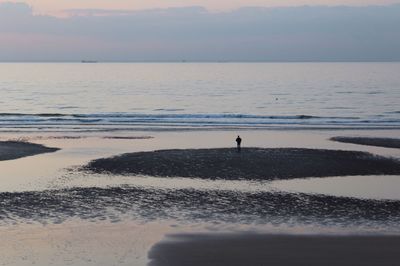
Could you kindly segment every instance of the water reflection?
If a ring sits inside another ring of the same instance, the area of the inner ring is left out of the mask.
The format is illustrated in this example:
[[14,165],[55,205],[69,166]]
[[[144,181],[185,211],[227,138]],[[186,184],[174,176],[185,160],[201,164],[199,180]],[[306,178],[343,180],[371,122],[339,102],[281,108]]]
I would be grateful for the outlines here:
[[132,186],[147,189],[185,189],[208,190],[221,190],[243,192],[272,192],[276,190],[269,181],[243,180],[210,180],[197,178],[177,177],[160,177],[136,175],[113,175],[79,172],[73,171],[54,180],[48,188],[55,189],[81,187],[96,187],[103,188],[125,186]]
[[[78,219],[91,222],[105,221],[109,222],[174,220],[178,223],[245,224],[274,225],[286,225],[287,227],[320,226],[327,228],[340,227],[364,228],[368,230],[383,230],[400,233],[400,201],[382,201],[298,193],[278,192],[296,190],[286,186],[279,186],[279,182],[228,181],[218,180],[212,181],[184,178],[160,178],[141,176],[123,176],[89,175],[76,171],[70,167],[85,165],[89,160],[129,152],[176,148],[193,148],[194,143],[204,143],[208,145],[195,147],[200,148],[228,146],[232,132],[193,132],[179,133],[154,133],[155,139],[104,139],[99,137],[56,139],[52,138],[40,140],[42,144],[63,148],[60,152],[15,160],[0,162],[2,173],[0,191],[0,225],[36,223],[47,224],[56,224]],[[249,145],[264,147],[293,147],[347,149],[354,149],[344,144],[326,141],[335,133],[307,132],[243,132]],[[398,156],[398,151],[369,147],[359,147],[359,150],[364,150],[384,155],[393,152]],[[356,197],[351,192],[357,190],[346,185],[338,185],[338,192],[348,188],[350,193],[339,196]],[[317,189],[311,192],[322,194],[321,190]],[[297,180],[292,180],[287,182],[304,182]],[[399,187],[394,182],[392,187]]]

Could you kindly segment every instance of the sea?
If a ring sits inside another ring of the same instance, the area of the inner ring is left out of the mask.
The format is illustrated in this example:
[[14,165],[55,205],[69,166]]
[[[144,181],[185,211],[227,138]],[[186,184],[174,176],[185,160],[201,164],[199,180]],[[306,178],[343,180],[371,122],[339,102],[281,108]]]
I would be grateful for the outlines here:
[[103,63],[0,63],[0,132],[65,132],[88,132],[130,130],[175,130],[220,129],[317,128],[400,129],[400,63],[182,63]]

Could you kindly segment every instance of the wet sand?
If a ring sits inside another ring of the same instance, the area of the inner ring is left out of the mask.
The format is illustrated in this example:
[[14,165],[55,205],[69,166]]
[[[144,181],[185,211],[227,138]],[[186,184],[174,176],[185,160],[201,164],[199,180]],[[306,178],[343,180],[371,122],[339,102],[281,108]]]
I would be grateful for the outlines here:
[[13,227],[0,227],[0,233],[1,237],[0,246],[0,266],[26,266],[30,265],[45,266],[51,265],[56,266],[65,266],[69,265],[78,266],[108,266],[112,265],[125,266],[144,266],[148,263],[147,254],[148,250],[156,243],[162,239],[164,234],[171,232],[176,232],[166,223],[155,222],[143,224],[132,221],[126,221],[119,223],[110,223],[106,221],[99,223],[80,221],[73,221],[61,224],[48,224],[44,226],[40,224],[35,224],[21,225]]
[[387,138],[367,137],[332,137],[331,140],[344,143],[348,143],[355,144],[364,145],[381,147],[392,148],[400,148],[400,139],[391,138]]
[[151,152],[141,152],[131,153],[109,158],[95,160],[89,163],[85,169],[98,173],[127,174],[135,174],[164,177],[194,177],[208,179],[218,179],[235,180],[239,179],[262,180],[272,180],[311,177],[345,176],[350,175],[385,175],[400,174],[400,161],[371,154],[366,152],[299,148],[275,148],[271,149],[255,148],[244,148],[240,154],[233,148],[220,148],[216,149],[203,149],[159,150]]
[[241,193],[237,191],[185,189],[157,189],[123,186],[106,188],[75,188],[59,190],[38,191],[26,192],[0,193],[0,224],[27,223],[61,223],[69,220],[104,221],[118,222],[126,218],[145,221],[164,220],[207,222],[218,222],[248,224],[310,224],[364,227],[372,229],[388,227],[398,231],[400,226],[400,201],[380,200],[371,200],[320,195],[267,192]]
[[[53,137],[37,139],[32,134],[29,139],[50,147],[62,147],[60,152],[18,160],[2,162],[3,190],[0,194],[0,232],[4,240],[0,248],[1,264],[20,266],[28,264],[45,265],[146,265],[148,249],[164,238],[165,234],[175,234],[199,232],[245,232],[254,231],[272,234],[296,234],[300,233],[323,234],[400,234],[400,201],[390,200],[374,200],[263,190],[242,190],[243,183],[266,184],[270,182],[247,180],[215,180],[183,178],[155,178],[147,176],[135,177],[131,175],[120,176],[79,172],[74,166],[79,167],[96,158],[104,158],[128,152],[140,152],[165,149],[208,149],[220,151],[214,148],[230,146],[232,132],[187,132],[182,133],[155,133],[152,139],[138,139],[123,135],[113,138],[103,138],[108,135],[74,137]],[[399,150],[363,146],[353,147],[347,144],[329,141],[338,132],[326,133],[268,132],[243,132],[246,146],[273,148],[289,147],[321,149],[357,149],[389,157],[393,154],[399,158]],[[368,166],[371,158],[378,158],[378,164],[388,161],[361,152],[358,158]],[[254,263],[246,257],[246,262],[240,265],[268,265],[262,256],[262,263]],[[8,183],[18,180],[24,181],[24,187],[17,182],[10,188],[4,187],[5,179]],[[180,186],[180,182],[187,184],[198,182],[206,184],[205,188],[196,186]],[[247,245],[252,248],[259,243],[255,238],[248,240]],[[325,158],[322,152],[316,162],[319,167]],[[287,244],[283,251],[289,251],[295,244]],[[229,252],[220,254],[219,259],[231,256]],[[394,137],[394,133],[390,132],[381,136]],[[164,182],[178,185],[164,187]],[[18,169],[25,169],[26,173],[19,173]],[[217,183],[224,183],[221,187],[213,186]],[[150,180],[143,183],[137,179]],[[391,256],[382,251],[383,256]],[[399,247],[394,241],[392,246]],[[328,265],[325,260],[321,265]],[[31,185],[40,183],[38,187]]]
[[15,141],[1,141],[0,144],[0,161],[16,159],[28,156],[36,155],[44,153],[53,152],[54,152],[60,149],[56,148],[51,148],[43,146],[43,145],[25,142]]
[[358,265],[369,266],[379,266],[398,265],[400,260],[400,254],[398,250],[400,246],[400,237],[396,236],[309,236],[251,234],[202,234],[176,235],[171,237],[166,241],[161,242],[152,247],[149,253],[150,266],[184,266],[189,265],[194,266],[198,265],[221,266],[225,265],[229,266],[260,265],[289,266],[297,265],[312,266],[328,265],[354,266]]

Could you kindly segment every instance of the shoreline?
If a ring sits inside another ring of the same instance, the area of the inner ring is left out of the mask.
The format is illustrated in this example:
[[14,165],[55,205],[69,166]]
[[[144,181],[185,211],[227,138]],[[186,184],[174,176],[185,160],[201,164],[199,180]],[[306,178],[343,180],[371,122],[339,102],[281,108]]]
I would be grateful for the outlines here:
[[289,126],[277,126],[255,127],[217,127],[213,126],[209,127],[205,126],[193,127],[172,127],[168,128],[162,127],[153,127],[149,126],[145,127],[138,127],[134,126],[130,127],[105,127],[108,125],[99,125],[89,129],[84,123],[81,128],[74,127],[74,124],[67,125],[62,131],[52,128],[51,125],[43,125],[39,127],[35,127],[27,128],[27,130],[16,129],[13,127],[7,127],[1,130],[0,134],[37,134],[39,131],[46,134],[57,134],[61,133],[68,134],[108,134],[117,132],[121,134],[142,132],[167,133],[173,132],[174,133],[196,132],[200,133],[209,132],[243,132],[250,131],[261,132],[265,131],[280,132],[313,132],[317,131],[324,132],[337,132],[342,131],[346,132],[353,131],[365,132],[372,131],[382,131],[391,132],[400,130],[400,126],[389,126],[385,127],[379,126],[350,127],[342,126],[344,127],[310,126],[301,126],[297,127]]

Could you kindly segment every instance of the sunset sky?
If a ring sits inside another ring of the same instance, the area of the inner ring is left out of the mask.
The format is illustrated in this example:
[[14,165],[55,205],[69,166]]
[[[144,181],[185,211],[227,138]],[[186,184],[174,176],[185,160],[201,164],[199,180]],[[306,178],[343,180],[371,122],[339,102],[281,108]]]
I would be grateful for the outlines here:
[[194,0],[176,1],[95,0],[91,1],[65,0],[34,0],[36,1],[16,2],[0,1],[0,61],[74,61],[94,59],[104,61],[307,61],[400,61],[400,5],[390,0],[295,0],[199,1]]
[[[357,6],[368,5],[381,5],[386,4],[399,3],[400,0],[144,0],[93,0],[89,1],[75,0],[29,0],[27,1],[17,1],[20,2],[26,3],[33,7],[34,12],[42,14],[58,14],[66,9],[124,9],[135,10],[159,8],[197,6],[201,6],[212,11],[219,11],[230,10],[246,6],[260,6],[264,7],[281,6],[319,5],[353,5]],[[0,0],[0,2],[8,2],[3,0]]]

